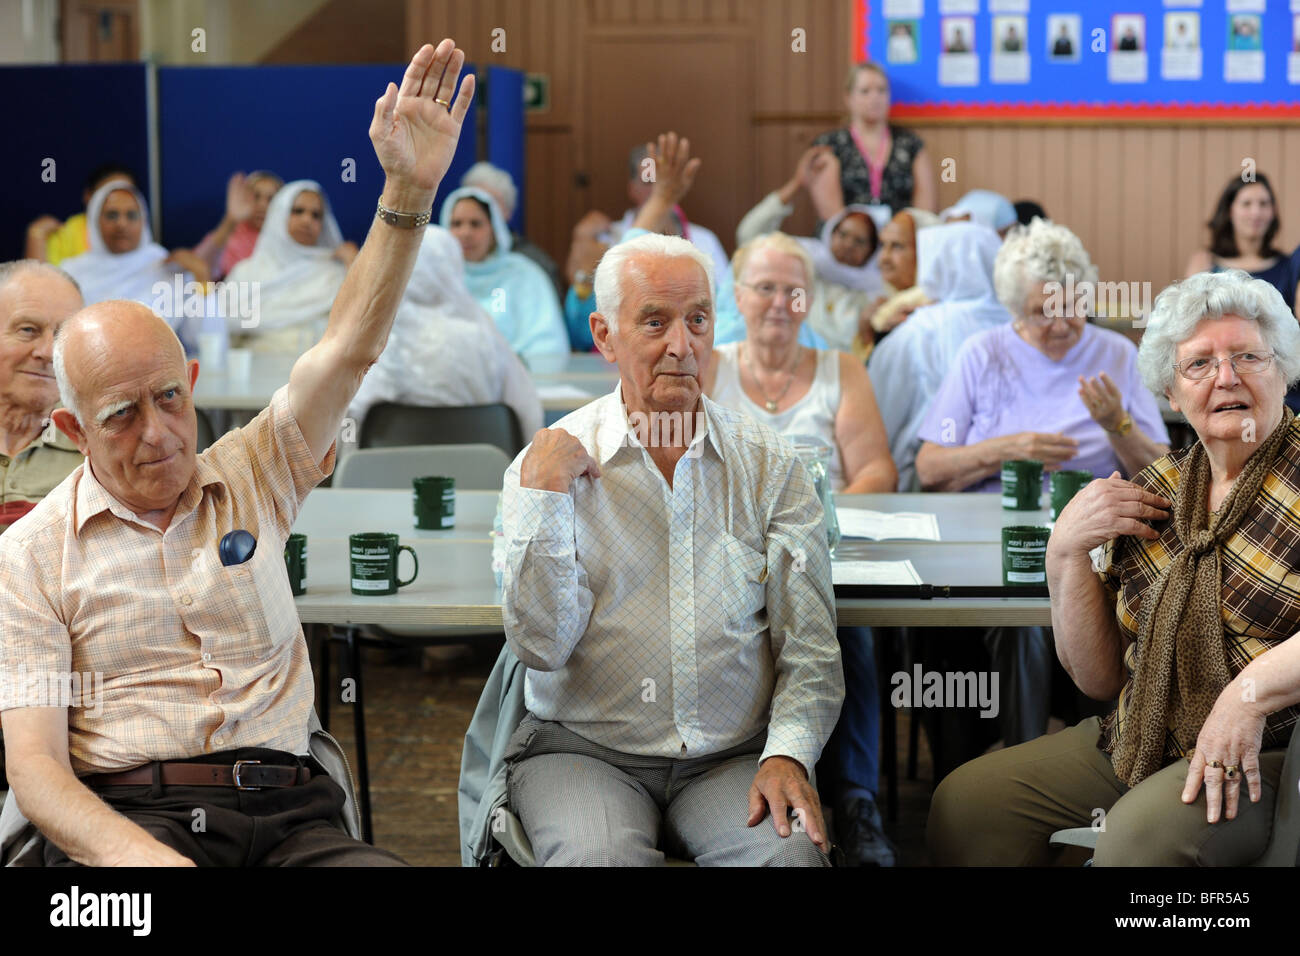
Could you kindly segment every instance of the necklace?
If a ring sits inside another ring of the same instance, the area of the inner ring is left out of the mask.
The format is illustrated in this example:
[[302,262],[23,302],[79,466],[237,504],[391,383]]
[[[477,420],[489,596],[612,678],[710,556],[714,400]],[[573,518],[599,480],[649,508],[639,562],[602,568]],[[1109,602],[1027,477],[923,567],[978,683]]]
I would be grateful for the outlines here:
[[749,349],[745,347],[745,357],[757,389],[764,399],[764,406],[767,412],[776,414],[781,400],[789,390],[795,377],[795,371],[801,358],[802,346],[796,346],[794,362],[789,370],[789,377],[785,386],[775,399],[769,398],[759,379],[752,359],[752,355]]

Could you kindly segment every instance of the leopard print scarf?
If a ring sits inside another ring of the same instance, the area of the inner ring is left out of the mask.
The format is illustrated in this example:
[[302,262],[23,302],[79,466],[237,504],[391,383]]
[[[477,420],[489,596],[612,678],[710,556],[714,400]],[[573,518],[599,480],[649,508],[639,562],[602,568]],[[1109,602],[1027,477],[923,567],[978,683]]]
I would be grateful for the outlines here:
[[1287,408],[1280,423],[1248,460],[1216,515],[1209,515],[1207,503],[1212,471],[1203,445],[1197,442],[1184,465],[1172,510],[1173,527],[1182,550],[1143,598],[1139,621],[1136,658],[1129,709],[1114,748],[1112,764],[1116,776],[1132,787],[1162,767],[1170,727],[1183,751],[1190,750],[1219,695],[1230,680],[1222,622],[1220,549],[1250,512],[1263,483],[1285,442],[1294,414]]

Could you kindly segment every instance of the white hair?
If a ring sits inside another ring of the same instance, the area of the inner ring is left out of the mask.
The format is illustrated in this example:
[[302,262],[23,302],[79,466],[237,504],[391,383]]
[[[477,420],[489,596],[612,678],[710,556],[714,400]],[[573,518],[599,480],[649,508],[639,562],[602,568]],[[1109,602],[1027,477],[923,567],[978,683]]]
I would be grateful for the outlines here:
[[78,397],[66,371],[64,352],[65,337],[60,326],[54,333],[52,362],[59,395],[62,406],[73,414],[79,423],[85,423],[78,405]]
[[1051,282],[1065,284],[1072,275],[1074,285],[1096,282],[1098,273],[1080,239],[1067,227],[1036,217],[1029,225],[1012,229],[995,258],[993,274],[995,294],[1002,305],[1016,318],[1023,316],[1027,297],[1032,288]]
[[605,252],[596,268],[594,283],[597,310],[605,319],[611,332],[617,333],[618,314],[623,298],[623,282],[629,261],[639,256],[663,259],[688,258],[695,262],[703,269],[706,276],[710,295],[716,309],[715,277],[712,259],[688,241],[679,237],[648,233],[615,245]]
[[734,254],[732,260],[732,270],[735,283],[739,283],[750,260],[754,254],[764,249],[769,249],[777,253],[794,257],[800,262],[805,274],[805,284],[811,286],[815,283],[816,275],[814,265],[810,255],[798,241],[786,234],[778,231],[760,235],[741,245]]
[[33,259],[22,259],[0,263],[0,291],[8,284],[22,275],[35,272],[59,277],[67,281],[80,295],[81,291],[79,284],[71,275],[61,268],[44,261]]
[[1232,315],[1255,321],[1287,384],[1300,380],[1300,325],[1275,287],[1239,269],[1215,273],[1200,273],[1173,283],[1158,295],[1139,346],[1138,369],[1147,388],[1159,395],[1174,385],[1176,348],[1189,338],[1202,320]]
[[502,206],[501,212],[504,219],[509,220],[512,216],[518,200],[518,191],[513,179],[508,172],[485,161],[476,162],[462,177],[460,187],[476,187],[487,191],[498,198]]

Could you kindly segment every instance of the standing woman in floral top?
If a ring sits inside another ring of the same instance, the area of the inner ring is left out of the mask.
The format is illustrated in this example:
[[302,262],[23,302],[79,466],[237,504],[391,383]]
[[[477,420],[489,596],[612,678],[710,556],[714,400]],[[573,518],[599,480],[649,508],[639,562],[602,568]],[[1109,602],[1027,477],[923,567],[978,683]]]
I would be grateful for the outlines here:
[[851,121],[847,127],[823,133],[814,139],[814,145],[829,145],[839,167],[839,176],[821,176],[810,192],[820,220],[826,221],[847,204],[879,205],[879,215],[873,216],[880,228],[897,212],[909,206],[937,212],[937,186],[929,156],[920,137],[908,130],[888,124],[890,91],[888,78],[881,67],[873,63],[859,63],[851,68],[845,86],[845,101]]

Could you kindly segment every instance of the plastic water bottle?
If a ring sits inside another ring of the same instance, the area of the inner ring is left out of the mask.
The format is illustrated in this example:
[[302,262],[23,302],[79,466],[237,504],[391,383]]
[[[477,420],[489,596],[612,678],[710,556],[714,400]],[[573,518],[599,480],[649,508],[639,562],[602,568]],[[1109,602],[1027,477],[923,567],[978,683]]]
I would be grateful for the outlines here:
[[800,457],[813,480],[816,491],[822,503],[829,551],[833,555],[841,539],[841,533],[836,513],[830,478],[830,467],[832,448],[816,436],[799,435],[790,437]]

